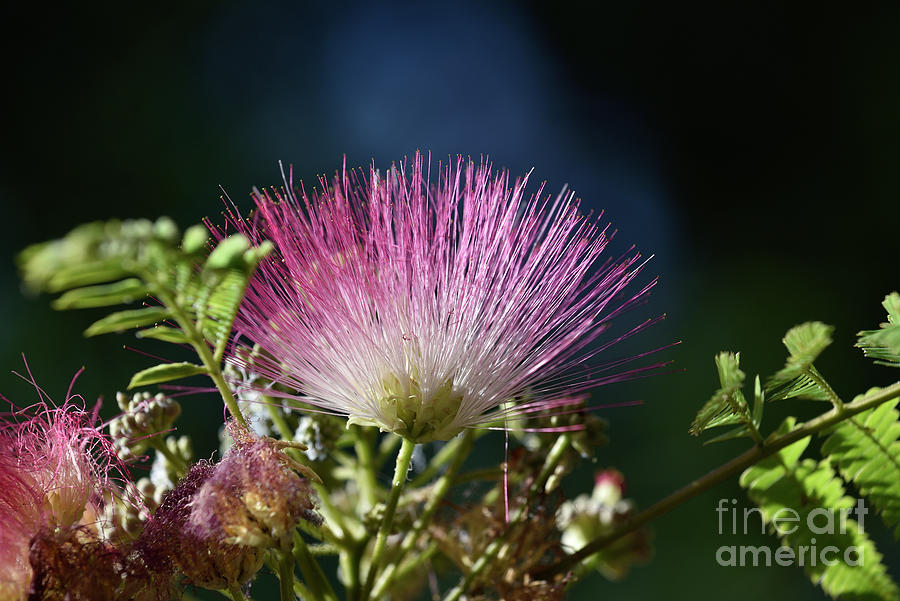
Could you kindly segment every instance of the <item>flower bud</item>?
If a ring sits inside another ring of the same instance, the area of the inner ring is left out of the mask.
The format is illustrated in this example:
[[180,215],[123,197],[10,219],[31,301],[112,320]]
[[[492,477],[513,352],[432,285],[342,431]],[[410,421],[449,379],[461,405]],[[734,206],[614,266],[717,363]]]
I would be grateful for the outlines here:
[[123,413],[110,422],[110,433],[114,440],[117,452],[123,457],[142,454],[147,448],[152,437],[169,430],[181,411],[180,405],[169,397],[161,393],[152,396],[147,392],[140,392],[130,397],[120,392],[116,396],[116,400]]
[[[625,487],[624,476],[618,471],[612,469],[598,472],[595,477],[595,485],[591,495],[580,495],[573,500],[564,502],[557,513],[557,525],[562,532],[561,543],[564,549],[570,553],[577,551],[590,541],[611,531],[619,524],[629,519],[634,510],[633,502],[623,498]],[[632,564],[646,560],[650,553],[649,536],[645,530],[638,530],[617,541],[602,551],[585,560],[585,564],[599,570],[609,579],[616,580],[624,576]]]

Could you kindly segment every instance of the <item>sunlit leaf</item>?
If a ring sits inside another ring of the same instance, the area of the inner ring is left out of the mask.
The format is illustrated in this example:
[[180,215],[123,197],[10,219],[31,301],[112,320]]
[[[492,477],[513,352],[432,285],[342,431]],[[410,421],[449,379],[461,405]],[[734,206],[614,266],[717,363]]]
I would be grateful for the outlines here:
[[141,327],[153,324],[168,318],[168,311],[160,307],[149,307],[147,308],[117,312],[100,319],[85,330],[85,336],[89,337],[101,334],[120,332],[133,328]]
[[[900,590],[888,575],[879,552],[855,519],[840,519],[856,506],[856,501],[845,494],[842,480],[834,472],[828,460],[800,459],[810,440],[806,437],[751,467],[742,474],[740,482],[760,510],[765,521],[780,538],[783,545],[793,550],[795,558],[812,549],[834,549],[827,561],[800,562],[812,583],[820,587],[833,598],[895,601],[900,598]],[[792,429],[794,420],[790,417],[779,430],[782,435]],[[830,515],[832,528],[825,526]],[[790,522],[778,522],[789,518]]]
[[900,294],[893,292],[887,295],[882,303],[887,312],[888,321],[881,324],[879,330],[868,330],[859,332],[856,346],[862,349],[865,355],[874,359],[876,363],[887,366],[900,367]]
[[770,401],[794,398],[801,398],[827,401],[831,399],[831,394],[813,363],[819,355],[831,342],[833,327],[820,322],[808,322],[794,327],[786,333],[783,342],[789,352],[789,356],[784,367],[769,379],[765,387]]
[[900,537],[900,423],[897,410],[898,398],[841,422],[822,445],[822,454],[828,457],[846,480],[852,481],[881,515],[886,525],[893,528],[895,537]]
[[186,362],[162,364],[148,368],[137,373],[133,376],[128,386],[128,389],[152,384],[156,384],[197,375],[209,373],[204,367]]
[[138,278],[130,278],[109,284],[104,284],[73,289],[66,292],[51,304],[55,309],[62,310],[81,308],[103,307],[121,304],[128,304],[145,297],[149,291],[147,285]]

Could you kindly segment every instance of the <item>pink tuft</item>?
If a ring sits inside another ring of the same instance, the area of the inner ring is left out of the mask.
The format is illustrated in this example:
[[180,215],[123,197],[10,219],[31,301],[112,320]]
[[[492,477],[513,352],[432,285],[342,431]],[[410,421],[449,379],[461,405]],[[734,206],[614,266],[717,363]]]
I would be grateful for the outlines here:
[[[511,183],[507,171],[492,171],[490,163],[458,160],[455,165],[440,167],[435,182],[418,152],[410,165],[405,162],[384,173],[346,171],[310,194],[301,186],[255,193],[256,209],[249,222],[229,209],[229,224],[255,241],[272,240],[278,250],[258,268],[236,321],[236,332],[264,352],[249,363],[249,353],[236,342],[229,360],[299,392],[297,397],[317,407],[421,441],[448,438],[462,429],[507,419],[543,415],[566,406],[564,399],[597,384],[624,380],[660,365],[621,371],[622,360],[586,369],[583,362],[625,337],[599,340],[614,318],[643,300],[656,281],[631,292],[626,291],[645,263],[636,251],[615,259],[604,256],[610,233],[596,219],[582,215],[572,192],[544,197],[542,185],[534,195],[526,196],[527,175]],[[653,323],[652,319],[628,331],[628,336]]]
[[69,395],[65,403],[57,408],[44,399],[43,391],[35,386],[42,400],[34,405],[0,416],[0,525],[0,592],[8,593],[15,599],[30,583],[29,542],[42,529],[66,528],[79,525],[96,528],[97,513],[103,502],[116,488],[113,477],[121,469],[110,439],[97,428],[98,417],[96,411],[88,412],[80,402],[80,397]]

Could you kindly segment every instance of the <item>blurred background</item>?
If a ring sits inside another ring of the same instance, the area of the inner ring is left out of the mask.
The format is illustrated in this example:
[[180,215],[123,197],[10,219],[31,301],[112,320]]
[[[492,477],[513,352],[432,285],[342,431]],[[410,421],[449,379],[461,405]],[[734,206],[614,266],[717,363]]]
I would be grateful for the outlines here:
[[[29,298],[21,292],[12,257],[25,245],[61,235],[81,221],[169,214],[185,227],[221,210],[219,185],[246,209],[251,186],[280,184],[277,160],[293,163],[296,174],[308,181],[338,169],[345,154],[350,165],[387,165],[421,148],[438,157],[484,154],[516,175],[529,169],[554,192],[566,183],[618,230],[617,245],[635,244],[653,259],[645,272],[662,278],[645,312],[669,318],[632,342],[636,349],[683,343],[665,354],[680,372],[597,390],[597,403],[643,399],[643,406],[604,410],[612,438],[597,467],[615,466],[627,475],[629,495],[643,508],[746,448],[742,441],[704,447],[687,433],[691,418],[717,386],[713,357],[719,350],[740,350],[747,375],[770,374],[784,363],[783,332],[813,318],[837,326],[833,347],[816,364],[845,398],[898,378],[895,370],[873,367],[852,346],[857,331],[883,322],[882,297],[900,286],[897,258],[900,205],[900,4],[886,4],[848,12],[771,3],[693,6],[648,2],[594,4],[471,2],[394,4],[213,1],[133,5],[9,3],[2,9],[4,94],[0,191],[5,227],[0,242],[0,393],[24,403],[34,395],[11,371],[21,369],[23,352],[40,384],[60,399],[76,369],[87,367],[76,388],[89,400],[104,395],[111,413],[115,391],[151,360],[121,347],[136,344],[130,336],[81,339],[80,332],[100,314],[53,312],[46,298]],[[719,545],[775,545],[774,537],[719,534],[715,507],[721,497],[749,506],[735,481],[719,486],[654,523],[655,558],[615,584],[596,574],[575,586],[571,599],[684,599],[728,593],[730,599],[824,599],[797,567],[719,567],[714,558]],[[185,400],[181,429],[207,433],[197,444],[201,456],[216,446],[207,426],[222,413],[214,398]],[[895,578],[900,578],[900,552],[876,517],[866,522]],[[789,407],[771,405],[767,423],[773,429],[788,412],[807,418],[822,408],[798,401]],[[589,489],[590,465],[566,484],[573,494]]]

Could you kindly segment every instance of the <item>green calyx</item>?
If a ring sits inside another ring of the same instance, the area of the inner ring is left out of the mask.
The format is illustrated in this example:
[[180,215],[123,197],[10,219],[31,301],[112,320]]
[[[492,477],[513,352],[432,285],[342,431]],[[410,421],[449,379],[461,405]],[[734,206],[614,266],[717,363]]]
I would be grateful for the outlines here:
[[462,427],[454,424],[463,398],[462,394],[454,391],[452,379],[448,379],[436,390],[425,397],[417,380],[412,377],[401,379],[391,373],[383,378],[383,388],[378,397],[378,419],[374,420],[357,416],[351,416],[347,424],[374,425],[385,431],[389,431],[418,444],[438,440],[449,440],[461,431]]

